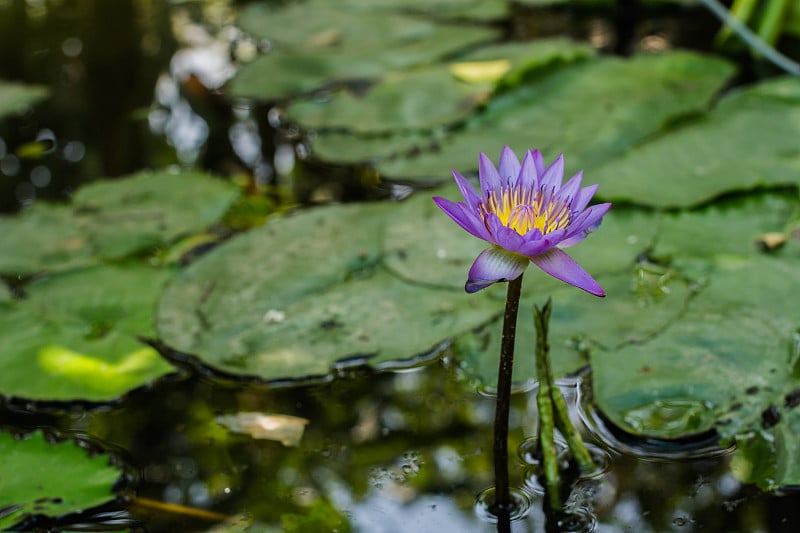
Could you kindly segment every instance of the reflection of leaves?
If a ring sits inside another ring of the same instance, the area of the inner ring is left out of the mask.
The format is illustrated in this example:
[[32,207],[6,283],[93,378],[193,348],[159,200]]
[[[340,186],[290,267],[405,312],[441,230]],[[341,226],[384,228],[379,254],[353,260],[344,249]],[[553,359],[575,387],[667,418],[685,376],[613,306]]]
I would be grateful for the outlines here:
[[85,451],[72,443],[55,444],[48,442],[41,433],[35,433],[24,439],[18,440],[8,433],[0,433],[0,455],[3,459],[0,469],[0,528],[5,529],[33,515],[43,515],[54,517],[84,510],[107,502],[114,498],[112,487],[120,476],[120,471],[108,465],[108,456],[88,457]]

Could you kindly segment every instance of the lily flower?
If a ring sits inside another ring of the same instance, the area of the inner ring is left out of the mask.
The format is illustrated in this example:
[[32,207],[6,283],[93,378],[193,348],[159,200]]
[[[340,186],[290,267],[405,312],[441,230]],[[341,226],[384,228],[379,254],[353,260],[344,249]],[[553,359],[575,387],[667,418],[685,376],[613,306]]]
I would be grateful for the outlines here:
[[531,262],[550,275],[596,296],[605,296],[603,289],[588,273],[563,250],[580,242],[598,226],[612,204],[606,203],[586,207],[599,186],[592,185],[581,188],[582,171],[563,184],[564,162],[563,153],[547,167],[539,150],[527,151],[521,163],[512,150],[507,146],[502,150],[497,168],[484,153],[479,156],[480,195],[459,172],[453,171],[453,175],[465,202],[456,202],[440,197],[433,197],[434,202],[461,227],[473,235],[492,244],[478,256],[469,271],[465,288],[468,293],[474,293],[497,282],[514,280],[523,273]]

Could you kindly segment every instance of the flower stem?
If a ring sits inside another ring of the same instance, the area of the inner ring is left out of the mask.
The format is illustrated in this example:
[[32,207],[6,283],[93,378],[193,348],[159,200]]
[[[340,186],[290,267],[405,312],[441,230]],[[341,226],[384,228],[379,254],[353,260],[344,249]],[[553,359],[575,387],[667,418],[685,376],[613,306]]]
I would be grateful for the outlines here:
[[554,409],[552,397],[552,379],[548,379],[549,355],[549,347],[547,338],[551,304],[549,298],[543,309],[534,306],[534,321],[537,332],[536,359],[537,374],[539,378],[539,387],[536,400],[539,413],[539,446],[541,451],[549,504],[552,509],[557,509],[561,508],[560,493],[560,475],[554,437]]
[[493,449],[495,478],[495,507],[498,515],[508,513],[511,508],[511,502],[508,467],[508,431],[514,350],[516,325],[522,281],[522,274],[519,277],[508,282],[508,286],[502,333],[500,359],[498,373]]

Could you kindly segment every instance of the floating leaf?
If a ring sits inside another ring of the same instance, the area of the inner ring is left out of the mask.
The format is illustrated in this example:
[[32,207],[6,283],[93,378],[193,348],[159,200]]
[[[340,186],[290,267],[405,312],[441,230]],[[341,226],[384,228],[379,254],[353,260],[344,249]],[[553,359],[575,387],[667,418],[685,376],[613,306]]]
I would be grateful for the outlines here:
[[247,434],[256,439],[276,440],[285,446],[297,446],[301,440],[305,427],[309,423],[308,419],[289,415],[269,414],[254,412],[241,412],[233,414],[216,416],[216,422],[233,432]]
[[[234,96],[268,100],[279,99],[320,88],[331,82],[358,79],[376,79],[393,70],[409,68],[431,62],[471,45],[497,37],[497,32],[492,29],[440,24],[390,11],[363,11],[357,14],[341,6],[322,1],[290,5],[280,9],[268,8],[260,4],[252,4],[243,10],[239,21],[244,30],[275,42],[275,49],[243,67],[231,82],[230,93]],[[310,11],[316,14],[312,17],[307,16]]]
[[26,287],[28,299],[14,301],[0,308],[0,334],[4,339],[3,355],[0,359],[0,394],[42,400],[70,400],[105,401],[114,399],[173,370],[154,349],[143,344],[137,336],[152,336],[152,321],[155,303],[163,285],[172,272],[143,266],[115,267],[106,266],[74,271],[35,282]]
[[101,260],[118,259],[166,245],[182,236],[202,230],[220,220],[239,195],[237,189],[230,184],[201,173],[189,172],[176,174],[143,172],[135,175],[92,183],[77,190],[69,207],[38,202],[14,216],[0,217],[0,272],[10,274],[30,274],[59,271],[94,264]]
[[0,433],[0,456],[4,458],[0,470],[0,528],[7,529],[31,516],[40,515],[54,517],[77,512],[106,503],[115,498],[112,488],[122,474],[119,470],[110,466],[108,457],[101,455],[89,457],[84,450],[69,441],[57,444],[47,442],[42,434],[37,432],[24,439],[16,439],[8,433]]
[[169,173],[165,172],[143,172],[119,179],[95,182],[78,189],[73,198],[73,202],[81,227],[100,256],[109,259],[116,259],[164,245],[179,237],[202,230],[220,220],[239,195],[237,189],[229,183],[198,172]]
[[[662,237],[657,237],[654,255],[672,258],[676,266],[701,283],[699,293],[688,302],[687,311],[652,339],[613,350],[592,352],[595,400],[609,420],[633,434],[652,437],[674,438],[715,428],[725,442],[742,442],[748,456],[759,439],[782,440],[768,460],[771,468],[752,467],[744,478],[769,488],[784,484],[798,484],[796,466],[777,475],[776,464],[791,464],[800,452],[796,439],[785,440],[786,424],[794,424],[788,398],[800,388],[800,375],[797,371],[796,340],[800,320],[796,302],[785,295],[800,283],[800,250],[792,243],[770,253],[761,252],[753,240],[760,230],[782,226],[798,205],[797,197],[766,195],[760,198],[734,201],[701,211],[665,216]],[[739,457],[737,461],[751,461],[753,457]],[[772,473],[750,477],[755,471]]]
[[482,324],[496,312],[496,304],[484,298],[470,299],[463,291],[435,290],[390,276],[379,265],[385,216],[397,206],[388,204],[336,206],[317,209],[276,220],[261,228],[240,236],[212,251],[187,269],[166,291],[161,302],[158,323],[159,333],[171,347],[199,356],[204,363],[226,372],[255,376],[269,380],[324,375],[346,358],[357,357],[357,361],[382,366],[430,352],[444,340]]
[[[379,81],[364,94],[341,91],[326,99],[295,102],[288,107],[288,115],[304,127],[312,129],[346,129],[356,133],[383,133],[427,129],[453,124],[469,117],[487,98],[501,80],[508,86],[519,83],[524,76],[555,63],[566,63],[592,56],[592,49],[585,45],[562,39],[554,39],[524,43],[508,43],[480,48],[478,52],[466,54],[457,63],[437,65],[415,70],[392,74]],[[494,74],[485,80],[487,69],[492,67]],[[317,139],[317,143],[324,141],[323,137]]]
[[[344,128],[360,133],[375,133],[408,129],[427,129],[456,122],[469,116],[489,95],[491,88],[489,84],[478,85],[458,81],[444,65],[388,76],[362,96],[354,95],[348,92],[341,92],[326,100],[299,101],[289,106],[287,111],[290,118],[309,129],[332,128]],[[435,93],[439,98],[430,98]]]
[[674,129],[597,170],[604,197],[625,199],[641,204],[660,207],[692,206],[706,202],[724,193],[766,186],[800,185],[800,149],[796,141],[800,116],[800,81],[793,77],[767,81],[755,86],[740,90],[725,97],[714,110],[705,117],[683,127]]
[[43,99],[48,95],[48,91],[46,87],[35,85],[30,85],[2,80],[0,80],[0,119],[12,114],[20,114]]
[[398,179],[447,179],[452,167],[464,173],[477,169],[476,153],[498,154],[506,143],[519,152],[535,147],[543,151],[549,160],[561,152],[567,154],[570,168],[588,170],[625,153],[677,117],[703,111],[712,97],[733,73],[733,67],[728,62],[684,52],[674,52],[654,56],[636,56],[630,59],[600,58],[558,70],[549,75],[492,99],[484,111],[440,143],[440,149],[414,157],[400,157],[378,164],[378,171],[385,176]]
[[15,216],[0,217],[0,250],[4,250],[0,257],[0,272],[8,274],[31,274],[43,271],[56,271],[89,264],[95,261],[87,236],[80,231],[71,211],[68,207],[36,202]]

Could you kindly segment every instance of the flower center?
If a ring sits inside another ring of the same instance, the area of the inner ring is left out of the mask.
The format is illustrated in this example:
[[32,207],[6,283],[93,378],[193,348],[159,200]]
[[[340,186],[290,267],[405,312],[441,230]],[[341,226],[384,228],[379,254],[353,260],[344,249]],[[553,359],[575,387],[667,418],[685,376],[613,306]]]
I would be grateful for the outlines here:
[[534,228],[539,230],[543,235],[569,226],[571,215],[568,203],[562,200],[553,198],[542,190],[512,186],[492,190],[480,206],[485,221],[489,213],[494,213],[503,225],[512,229],[523,236]]

